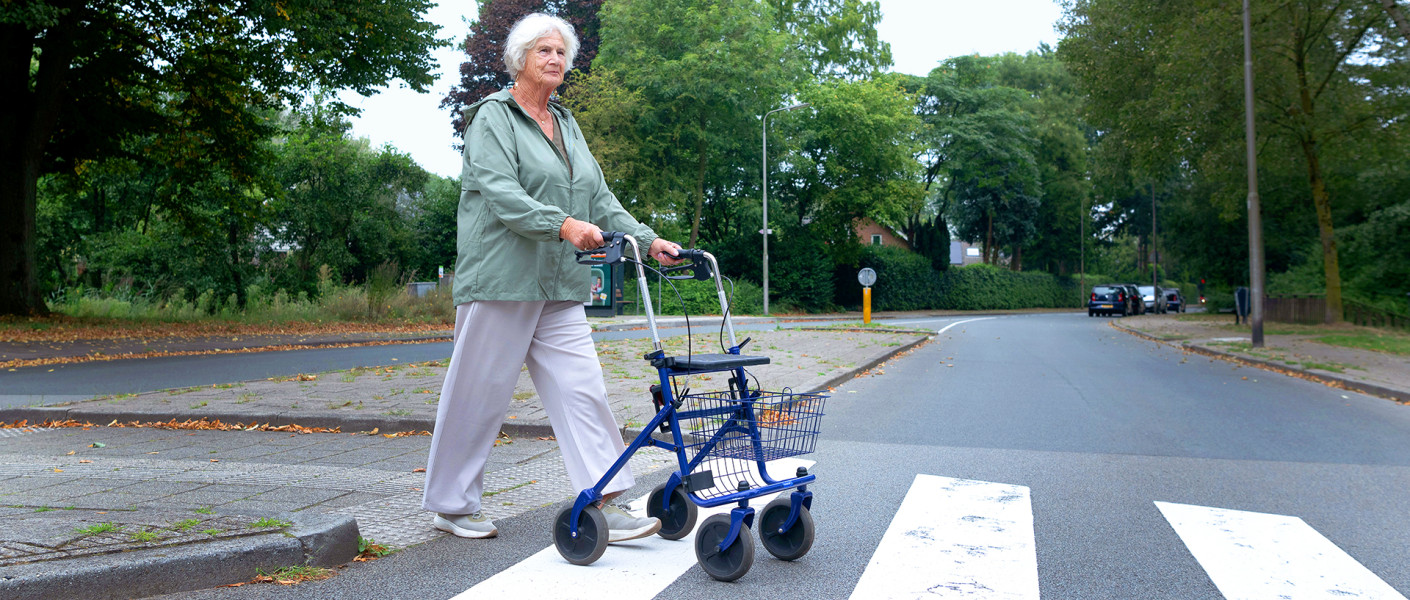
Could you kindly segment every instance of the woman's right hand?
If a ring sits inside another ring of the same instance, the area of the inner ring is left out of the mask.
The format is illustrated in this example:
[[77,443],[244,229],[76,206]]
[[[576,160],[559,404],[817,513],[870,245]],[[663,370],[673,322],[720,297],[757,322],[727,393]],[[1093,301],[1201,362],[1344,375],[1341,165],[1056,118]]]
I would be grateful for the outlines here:
[[560,228],[560,238],[569,242],[579,250],[592,250],[602,247],[604,243],[599,227],[591,223],[567,217]]

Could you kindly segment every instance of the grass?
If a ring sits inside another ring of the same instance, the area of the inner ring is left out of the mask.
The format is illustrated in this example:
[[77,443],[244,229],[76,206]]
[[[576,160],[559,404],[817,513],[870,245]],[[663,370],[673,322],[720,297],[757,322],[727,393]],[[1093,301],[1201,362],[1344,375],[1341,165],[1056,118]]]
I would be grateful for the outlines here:
[[190,405],[190,409],[196,409],[205,407],[209,404],[204,400],[197,403]]
[[255,569],[257,573],[256,582],[275,582],[288,585],[331,578],[335,573],[332,569],[312,566],[287,566],[267,572],[260,568]]
[[414,413],[410,410],[406,409],[395,409],[384,412],[384,414],[390,416],[410,416]]
[[224,532],[219,529],[215,528],[212,528],[201,531],[208,535],[215,536]]
[[1410,336],[1399,335],[1387,333],[1376,333],[1367,332],[1363,333],[1336,334],[1317,337],[1315,341],[1326,344],[1372,351],[1403,356],[1410,355]]
[[97,535],[110,532],[119,531],[122,527],[112,522],[105,522],[85,528],[79,528],[75,530],[78,533],[86,535]]
[[172,528],[173,529],[180,532],[184,532],[201,523],[198,519],[187,519],[173,523]]
[[244,404],[259,398],[258,394],[250,393],[241,393],[235,401],[236,404]]
[[537,480],[531,480],[529,481],[523,482],[504,488],[495,491],[483,493],[482,497],[489,497],[514,490],[532,484],[537,483]]
[[199,514],[213,514],[214,512],[213,508],[209,506],[199,508],[194,511]]
[[292,522],[267,517],[257,520],[249,525],[250,528],[265,528],[269,527],[282,528],[291,526]]
[[135,541],[142,542],[150,542],[155,540],[159,537],[157,533],[149,531],[138,531],[130,534]]

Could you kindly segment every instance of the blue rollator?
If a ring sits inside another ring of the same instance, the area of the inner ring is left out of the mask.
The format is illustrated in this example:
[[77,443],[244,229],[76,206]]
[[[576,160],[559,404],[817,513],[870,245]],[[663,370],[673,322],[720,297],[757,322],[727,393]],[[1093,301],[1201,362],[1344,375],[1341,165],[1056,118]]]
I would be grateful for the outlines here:
[[[806,488],[816,477],[800,466],[792,478],[776,479],[767,472],[766,462],[813,452],[826,395],[813,393],[765,392],[750,385],[745,367],[768,364],[769,357],[740,354],[749,339],[736,343],[727,300],[715,258],[707,252],[688,248],[679,253],[691,263],[663,269],[673,279],[714,280],[731,346],[726,353],[666,356],[661,343],[636,240],[618,232],[604,232],[605,247],[577,253],[580,264],[609,264],[635,262],[640,293],[652,335],[653,351],[643,357],[659,372],[659,384],[651,386],[654,404],[660,410],[596,484],[580,492],[572,506],[562,510],[554,521],[553,534],[557,550],[571,563],[588,566],[602,556],[608,544],[608,525],[597,504],[604,488],[640,448],[654,446],[675,453],[680,468],[648,496],[647,513],[663,522],[658,535],[674,541],[690,535],[697,519],[697,508],[738,504],[727,514],[716,514],[704,520],[696,533],[695,546],[698,563],[714,579],[730,582],[744,575],[752,566],[755,548],[747,529],[756,525],[764,548],[779,559],[792,561],[808,553],[814,539],[814,523],[810,513],[812,494]],[[675,390],[676,378],[715,372],[728,373],[728,390],[698,393]],[[749,500],[780,493],[757,514]],[[635,261],[624,255],[625,244],[630,244]]]

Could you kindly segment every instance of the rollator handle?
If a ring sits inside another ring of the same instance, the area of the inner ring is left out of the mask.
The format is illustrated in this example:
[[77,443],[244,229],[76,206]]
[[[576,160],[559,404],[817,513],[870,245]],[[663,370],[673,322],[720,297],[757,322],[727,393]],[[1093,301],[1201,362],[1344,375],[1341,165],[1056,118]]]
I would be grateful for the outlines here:
[[[673,280],[687,280],[692,279],[700,281],[710,280],[714,276],[711,270],[709,261],[705,260],[705,251],[700,249],[678,249],[677,259],[691,260],[691,263],[661,268],[661,272],[666,274],[665,278]],[[669,275],[669,273],[689,271],[690,275]]]
[[623,261],[623,252],[625,245],[623,232],[603,231],[601,235],[604,241],[604,245],[598,248],[590,250],[575,250],[576,260],[579,264],[590,265],[599,265],[614,264]]

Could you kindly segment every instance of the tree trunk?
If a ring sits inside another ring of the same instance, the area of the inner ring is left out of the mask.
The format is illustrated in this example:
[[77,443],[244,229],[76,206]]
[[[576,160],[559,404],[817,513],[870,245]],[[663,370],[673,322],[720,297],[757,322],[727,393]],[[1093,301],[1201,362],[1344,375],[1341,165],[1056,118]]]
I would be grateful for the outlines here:
[[1381,4],[1390,16],[1406,39],[1410,41],[1410,23],[1408,23],[1404,15],[1396,4],[1394,0],[1381,0]]
[[1323,258],[1326,301],[1325,305],[1324,322],[1329,324],[1341,322],[1343,313],[1343,305],[1338,260],[1338,254],[1329,197],[1320,168],[1320,163],[1315,140],[1306,140],[1302,144],[1308,167],[1308,171],[1317,218],[1318,229]]
[[1326,298],[1324,322],[1330,324],[1341,322],[1343,314],[1342,297],[1334,226],[1330,206],[1330,200],[1320,166],[1318,142],[1315,130],[1315,102],[1308,78],[1305,54],[1298,54],[1294,61],[1299,90],[1303,128],[1300,143],[1306,162],[1313,201],[1317,216],[1319,236],[1322,247]]
[[[11,108],[0,112],[0,184],[0,256],[0,315],[48,315],[48,310],[39,291],[35,256],[37,184],[45,148],[58,121],[62,94],[66,86],[70,63],[76,51],[72,42],[79,18],[78,11],[69,9],[45,34],[36,55],[37,32],[15,24],[0,25],[0,97],[5,97]],[[40,63],[31,81],[31,61],[37,56]]]
[[704,183],[707,160],[705,139],[702,135],[698,144],[698,168],[695,205],[688,248],[696,248],[702,214],[704,194]]
[[997,253],[993,249],[993,219],[992,214],[986,214],[986,235],[984,253],[984,263],[994,265]]
[[[35,256],[37,185],[40,163],[38,153],[30,156],[16,144],[7,143],[0,146],[0,171],[7,175],[0,179],[0,211],[6,215],[0,222],[0,315],[44,316],[49,313],[38,289]],[[16,139],[10,135],[18,118],[6,117],[0,129],[0,139]]]
[[1022,246],[1020,245],[1014,247],[1014,255],[1010,267],[1012,271],[1022,271]]

